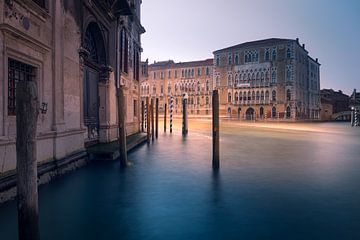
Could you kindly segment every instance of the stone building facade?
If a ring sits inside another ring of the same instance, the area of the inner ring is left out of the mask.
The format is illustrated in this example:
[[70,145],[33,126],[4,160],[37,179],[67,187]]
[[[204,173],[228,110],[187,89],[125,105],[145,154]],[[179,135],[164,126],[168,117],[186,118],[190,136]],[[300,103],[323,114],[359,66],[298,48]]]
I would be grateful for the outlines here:
[[17,81],[36,81],[38,90],[39,102],[48,104],[47,112],[39,115],[37,131],[37,157],[39,165],[68,158],[76,159],[84,156],[86,145],[101,142],[108,142],[118,139],[116,88],[121,84],[125,90],[125,96],[128,106],[126,110],[127,134],[139,132],[139,77],[141,45],[140,36],[145,31],[140,22],[140,10],[141,0],[82,0],[0,0],[0,80],[0,175],[7,174],[16,168],[16,121],[15,90]]
[[214,87],[219,90],[220,100],[220,113],[229,116],[248,119],[263,119],[268,118],[279,119],[318,119],[320,108],[320,74],[319,69],[320,65],[317,59],[315,60],[310,57],[304,45],[300,45],[299,40],[285,39],[274,39],[268,39],[244,43],[219,50],[214,52]]
[[182,62],[176,63],[172,60],[161,62],[156,62],[150,65],[146,62],[142,63],[140,94],[143,101],[146,101],[146,97],[155,98],[159,98],[159,111],[164,111],[165,102],[169,104],[170,96],[173,96],[173,113],[178,114],[182,113],[182,102],[183,94],[187,92],[188,98],[188,113],[202,115],[211,114],[211,96],[213,88],[212,80],[213,78],[213,59],[206,59],[206,60],[187,62]]

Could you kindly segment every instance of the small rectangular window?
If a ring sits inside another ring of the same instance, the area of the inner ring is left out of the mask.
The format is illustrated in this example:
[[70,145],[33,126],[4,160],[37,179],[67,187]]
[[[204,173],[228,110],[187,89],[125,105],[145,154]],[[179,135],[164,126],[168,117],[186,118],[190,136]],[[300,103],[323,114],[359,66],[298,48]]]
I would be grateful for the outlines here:
[[13,59],[9,59],[8,62],[8,115],[15,115],[16,113],[16,83],[20,81],[34,81],[35,78],[36,68],[27,64],[18,61]]
[[134,100],[133,104],[134,103],[133,109],[134,107],[133,111],[134,109],[134,115],[136,118],[137,114],[137,106],[138,108],[137,104],[137,100]]

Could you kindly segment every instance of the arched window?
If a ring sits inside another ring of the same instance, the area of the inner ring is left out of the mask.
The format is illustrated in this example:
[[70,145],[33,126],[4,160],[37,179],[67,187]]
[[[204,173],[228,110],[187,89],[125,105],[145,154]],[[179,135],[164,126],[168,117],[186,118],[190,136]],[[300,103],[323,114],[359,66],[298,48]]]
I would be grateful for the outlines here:
[[247,95],[248,97],[248,101],[251,101],[251,92],[249,90]]
[[220,64],[220,57],[218,55],[216,58],[216,66],[219,66]]
[[228,93],[228,102],[231,103],[231,93]]
[[159,93],[163,94],[164,92],[164,87],[165,86],[161,85],[161,92]]
[[277,80],[277,75],[275,69],[272,73],[272,83],[275,83]]
[[255,101],[255,91],[253,91],[252,94],[252,99],[250,100]]
[[289,106],[286,108],[286,118],[290,118],[291,116],[291,110]]
[[287,69],[286,74],[286,80],[289,81],[291,80],[291,73],[290,69]]
[[265,96],[265,101],[268,102],[269,100],[269,91],[266,91]]
[[247,100],[247,96],[245,91],[243,97],[244,102],[248,101]]
[[192,69],[191,71],[191,75],[193,78],[195,74],[194,73],[194,69]]
[[255,73],[252,73],[252,80],[255,81]]
[[289,59],[291,58],[291,49],[289,48],[287,48],[287,53],[286,51],[287,59]]
[[269,71],[267,71],[266,74],[266,81],[269,81],[270,80],[269,75]]
[[264,91],[261,91],[261,101],[264,101]]
[[153,94],[156,94],[156,87],[157,86],[153,85]]
[[272,60],[275,61],[276,61],[277,55],[277,53],[276,48],[273,48],[272,53]]
[[235,78],[235,83],[234,84],[236,88],[238,85],[238,75],[236,73]]
[[276,112],[277,114],[276,109],[274,106],[272,109],[272,118],[276,118]]
[[256,93],[256,101],[259,101],[260,99],[260,92],[258,90]]
[[237,53],[235,56],[235,64],[238,65],[239,65],[239,57]]
[[261,72],[261,80],[263,83],[264,79],[264,72]]
[[210,81],[206,80],[206,92],[210,91],[209,90],[209,82]]
[[228,86],[231,87],[232,85],[232,75],[228,75]]
[[265,53],[265,61],[269,61],[270,59],[270,51],[268,48]]
[[289,88],[286,93],[287,99],[289,101],[291,101],[291,92]]
[[274,89],[272,92],[272,101],[276,101],[276,92]]
[[259,81],[260,79],[260,72],[257,72],[256,76],[256,80]]
[[238,102],[238,93],[236,91],[235,96],[235,102]]
[[216,76],[216,86],[220,86],[220,80],[219,76]]
[[184,74],[184,70],[182,70],[182,77],[184,78],[185,77]]
[[233,55],[229,54],[228,59],[228,65],[232,65],[232,56]]
[[241,103],[242,99],[242,92],[240,92],[239,95],[239,100]]

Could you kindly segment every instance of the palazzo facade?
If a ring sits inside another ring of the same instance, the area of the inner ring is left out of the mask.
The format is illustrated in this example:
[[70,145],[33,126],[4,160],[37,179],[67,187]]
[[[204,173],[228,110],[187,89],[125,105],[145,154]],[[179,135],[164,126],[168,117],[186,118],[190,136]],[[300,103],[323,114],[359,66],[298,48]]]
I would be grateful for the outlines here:
[[206,60],[176,63],[172,60],[150,64],[146,62],[142,63],[140,94],[143,101],[146,101],[147,97],[159,99],[159,111],[163,113],[165,104],[166,102],[168,107],[171,95],[173,98],[173,114],[182,114],[182,103],[183,95],[187,93],[188,99],[188,113],[193,114],[204,115],[211,114],[211,107],[212,101],[211,99],[213,87],[213,59],[206,59]]
[[315,60],[309,56],[304,44],[300,45],[299,40],[285,39],[276,39],[274,38],[244,43],[219,50],[214,51],[214,88],[219,90],[220,100],[220,113],[232,117],[248,119],[264,119],[268,118],[279,119],[319,119],[320,115],[320,65],[317,59]]
[[127,108],[125,113],[127,135],[139,132],[139,78],[141,46],[140,36],[145,31],[140,22],[140,10],[141,0],[61,0],[0,0],[0,114],[0,177],[16,170],[16,100],[15,90],[17,81],[35,81],[37,85],[39,103],[47,105],[47,111],[39,114],[37,130],[37,158],[40,166],[45,163],[70,157],[74,158],[83,157],[85,153],[85,146],[100,142],[109,142],[118,139],[116,90],[118,86],[123,85]]

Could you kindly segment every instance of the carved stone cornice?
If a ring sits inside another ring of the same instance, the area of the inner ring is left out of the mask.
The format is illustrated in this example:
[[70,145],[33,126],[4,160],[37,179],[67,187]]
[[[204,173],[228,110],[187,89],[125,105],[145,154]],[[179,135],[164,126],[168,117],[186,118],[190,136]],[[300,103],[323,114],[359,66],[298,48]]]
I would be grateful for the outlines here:
[[103,83],[109,83],[110,75],[111,72],[113,72],[113,68],[110,66],[102,66],[100,70],[100,72],[99,81]]

